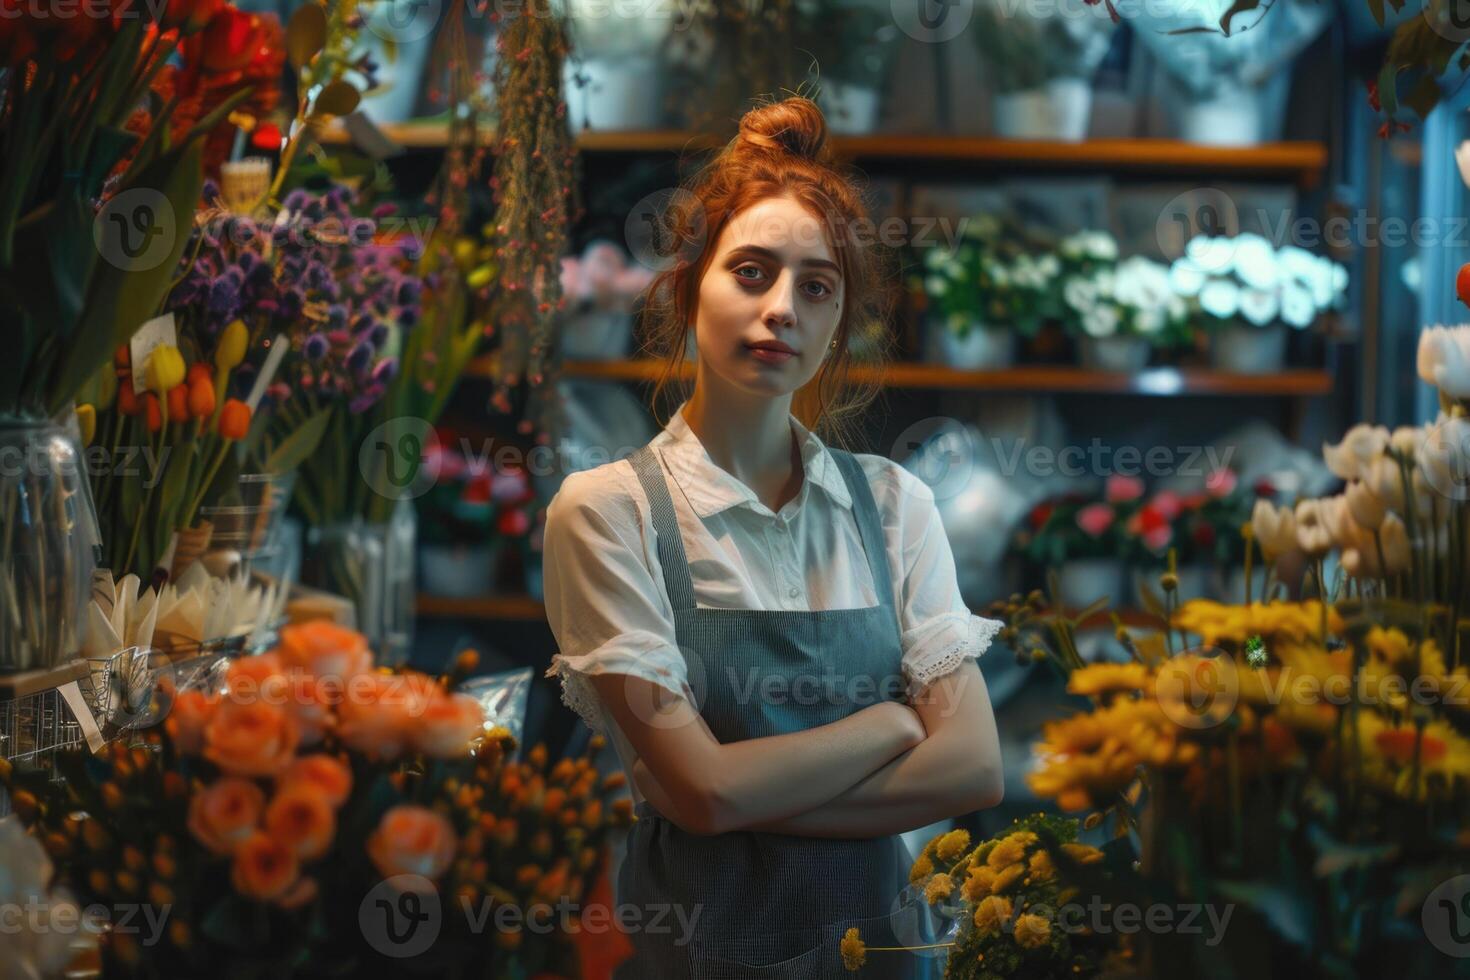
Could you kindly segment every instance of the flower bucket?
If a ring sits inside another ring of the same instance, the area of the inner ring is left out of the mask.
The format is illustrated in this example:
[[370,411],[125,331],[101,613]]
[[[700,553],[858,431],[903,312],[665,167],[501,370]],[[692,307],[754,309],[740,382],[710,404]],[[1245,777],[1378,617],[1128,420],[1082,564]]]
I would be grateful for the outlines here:
[[468,598],[489,595],[494,591],[495,572],[500,551],[497,545],[488,543],[478,544],[447,543],[443,544],[423,544],[419,550],[419,568],[422,590],[429,594],[452,598]]
[[829,132],[847,135],[866,135],[876,131],[880,114],[881,96],[877,87],[834,81],[824,81],[818,99],[826,119]]
[[992,327],[973,321],[962,336],[941,321],[933,321],[930,327],[929,361],[964,370],[991,370],[1009,367],[1014,361],[1016,338],[1014,331],[1005,327]]
[[633,319],[631,314],[620,311],[593,311],[569,315],[564,322],[561,335],[562,351],[568,360],[617,360],[627,356],[632,336]]
[[1085,337],[1081,339],[1080,349],[1082,365],[1087,368],[1102,371],[1132,373],[1140,371],[1146,367],[1152,348],[1147,339],[1126,336],[1101,337]]
[[1217,331],[1211,336],[1211,361],[1216,370],[1244,374],[1260,374],[1280,371],[1284,365],[1287,333],[1287,329],[1282,323],[1273,323],[1263,328],[1241,323],[1232,323]]
[[1085,139],[1089,130],[1092,102],[1092,90],[1090,84],[1082,78],[1057,78],[1048,83],[1046,90],[1050,103],[1055,139],[1072,142],[1079,142]]
[[[574,133],[582,129],[605,130],[645,130],[658,128],[662,122],[661,74],[656,59],[649,55],[627,55],[616,59],[592,58],[578,63],[569,59],[564,66],[563,91],[567,106],[567,118]],[[578,77],[586,84],[578,84]]]
[[1009,139],[1024,139],[1043,140],[1056,138],[1057,127],[1053,117],[1054,107],[1050,92],[1043,88],[1009,93],[996,93],[993,97],[993,130],[996,136]]
[[302,566],[302,582],[350,599],[354,606],[355,628],[367,637],[379,665],[405,664],[411,652],[414,627],[416,546],[416,512],[410,499],[400,499],[388,522],[370,524],[360,518],[309,528]]
[[50,420],[9,416],[0,420],[0,596],[0,672],[48,669],[77,656],[84,642],[92,574],[97,565],[99,534],[89,481],[77,439],[62,425]]
[[1063,564],[1058,573],[1061,602],[1066,608],[1072,610],[1080,609],[1105,596],[1117,603],[1128,601],[1125,592],[1125,576],[1122,562],[1115,558],[1072,559]]

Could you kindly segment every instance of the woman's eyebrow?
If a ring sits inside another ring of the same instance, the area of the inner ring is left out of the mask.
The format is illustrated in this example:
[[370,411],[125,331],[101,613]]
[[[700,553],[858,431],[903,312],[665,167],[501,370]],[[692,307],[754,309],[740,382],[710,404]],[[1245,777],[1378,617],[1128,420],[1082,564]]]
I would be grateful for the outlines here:
[[[730,256],[756,255],[773,261],[780,262],[780,256],[772,250],[762,246],[752,245],[742,245],[731,249]],[[826,259],[814,258],[807,258],[802,260],[800,264],[804,266],[826,268],[840,274],[840,267],[835,263]]]

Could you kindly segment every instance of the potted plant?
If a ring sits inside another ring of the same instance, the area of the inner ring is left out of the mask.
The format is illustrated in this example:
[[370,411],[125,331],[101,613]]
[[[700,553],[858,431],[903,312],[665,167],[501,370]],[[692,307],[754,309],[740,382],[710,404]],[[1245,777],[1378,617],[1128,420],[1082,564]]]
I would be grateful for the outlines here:
[[561,335],[562,352],[566,358],[580,360],[616,360],[627,356],[631,342],[635,304],[653,279],[653,271],[642,265],[631,261],[625,251],[611,242],[599,241],[589,244],[580,257],[563,257],[561,261],[561,285],[566,304]]
[[932,249],[924,255],[923,293],[929,311],[926,355],[929,360],[968,370],[1005,368],[1013,362],[1017,336],[1034,337],[1044,320],[1051,284],[1061,268],[1054,255],[1031,255],[1013,241],[1002,236],[1001,224],[992,217],[983,215],[973,218],[954,249]]
[[1240,528],[1250,521],[1254,500],[1274,498],[1275,489],[1267,480],[1259,480],[1251,487],[1242,486],[1235,471],[1223,467],[1206,476],[1202,489],[1184,495],[1168,489],[1157,491],[1129,520],[1129,530],[1134,537],[1133,560],[1140,574],[1134,582],[1140,596],[1147,587],[1158,590],[1157,577],[1170,548],[1176,552],[1175,587],[1182,601],[1193,598],[1230,599],[1246,595],[1243,574],[1244,546]]
[[1278,250],[1260,235],[1245,232],[1233,238],[1198,236],[1186,244],[1185,254],[1173,263],[1168,276],[1176,293],[1189,299],[1198,313],[1196,321],[1211,336],[1211,359],[1219,370],[1252,374],[1279,371],[1284,364],[1287,329],[1306,330],[1322,313],[1339,305],[1348,281],[1346,268],[1292,245]]
[[1138,255],[1117,263],[1117,244],[1107,232],[1083,231],[1064,239],[1058,249],[1062,264],[1061,317],[1065,330],[1080,338],[1081,363],[1095,370],[1134,372],[1144,368],[1154,348],[1178,346],[1187,341],[1187,306],[1171,287],[1167,267]]
[[1006,138],[1080,141],[1086,137],[1091,107],[1090,78],[1108,49],[1113,22],[1101,5],[1081,7],[1082,17],[1055,9],[1051,16],[987,2],[976,10],[980,21],[972,34],[983,61],[990,67],[995,91],[993,101],[995,134]]
[[663,123],[661,46],[671,34],[674,6],[634,10],[587,0],[574,0],[568,7],[568,33],[574,46],[563,67],[562,91],[567,104],[567,118],[574,132],[585,129],[610,130],[645,130],[658,128]]
[[432,486],[418,501],[421,544],[418,555],[422,590],[430,594],[453,597],[485,596],[494,593],[502,552],[507,544],[525,537],[531,525],[529,510],[534,498],[526,473],[518,469],[496,470],[487,459],[467,457],[454,438],[441,432],[424,463],[433,478]]
[[1076,493],[1038,504],[1028,515],[1027,523],[1017,539],[1017,546],[1034,564],[1058,571],[1060,599],[1069,609],[1081,609],[1106,596],[1117,602],[1125,601],[1124,555],[1126,550],[1125,526],[1137,509],[1145,489],[1138,479],[1115,474],[1107,480],[1101,501]]
[[890,17],[874,8],[840,3],[835,0],[802,0],[796,4],[794,35],[797,49],[812,54],[818,86],[815,98],[823,110],[829,131],[838,134],[867,134],[877,130],[884,85],[900,33]]

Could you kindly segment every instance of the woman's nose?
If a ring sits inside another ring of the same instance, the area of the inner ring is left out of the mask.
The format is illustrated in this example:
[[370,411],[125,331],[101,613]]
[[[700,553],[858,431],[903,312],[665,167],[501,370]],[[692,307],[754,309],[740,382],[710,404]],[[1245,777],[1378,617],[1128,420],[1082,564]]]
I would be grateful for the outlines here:
[[795,326],[796,320],[794,297],[794,278],[783,271],[766,295],[767,305],[763,315],[763,321],[771,328]]

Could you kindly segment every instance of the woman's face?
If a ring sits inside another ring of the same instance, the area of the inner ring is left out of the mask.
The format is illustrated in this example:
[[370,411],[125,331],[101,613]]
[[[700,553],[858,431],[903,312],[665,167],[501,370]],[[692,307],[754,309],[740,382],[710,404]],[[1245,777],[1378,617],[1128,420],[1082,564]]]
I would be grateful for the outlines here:
[[729,384],[751,393],[777,395],[793,393],[816,375],[833,339],[840,317],[844,286],[820,220],[792,198],[778,197],[763,200],[732,217],[715,243],[715,253],[701,280],[695,329],[698,352],[705,366]]

